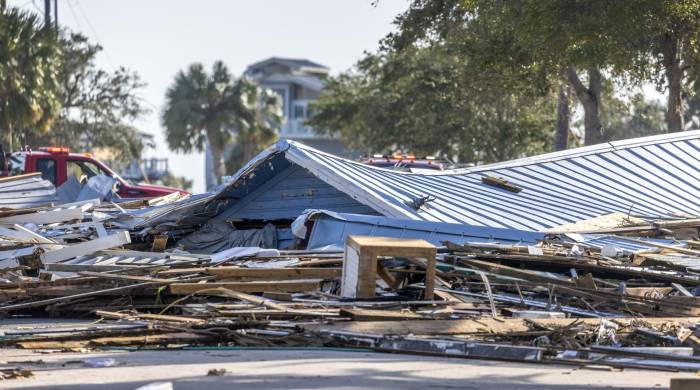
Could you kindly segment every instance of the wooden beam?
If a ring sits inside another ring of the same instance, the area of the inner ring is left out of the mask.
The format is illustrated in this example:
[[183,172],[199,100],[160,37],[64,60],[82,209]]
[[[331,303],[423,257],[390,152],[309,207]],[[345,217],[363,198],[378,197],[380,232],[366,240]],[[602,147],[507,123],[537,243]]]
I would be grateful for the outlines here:
[[341,317],[349,318],[358,321],[394,321],[417,320],[431,320],[431,318],[422,316],[418,314],[406,311],[390,310],[357,309],[341,308],[339,313]]
[[23,214],[5,217],[0,218],[0,224],[18,224],[33,223],[38,225],[45,224],[64,222],[83,218],[83,208],[70,208],[27,214]]
[[[544,329],[566,327],[575,323],[590,327],[598,327],[601,320],[596,318],[544,319],[504,318],[495,319],[482,317],[477,319],[445,320],[433,320],[429,321],[419,320],[397,321],[361,321],[338,323],[330,325],[309,325],[305,329],[327,331],[338,331],[390,335],[440,335],[481,334],[527,332],[532,330],[532,324],[538,325]],[[689,326],[700,323],[700,317],[648,317],[643,320],[649,326],[661,326],[665,324],[669,326]],[[628,317],[624,318],[610,318],[609,320],[625,327],[633,324],[639,318]]]
[[[204,290],[212,290],[220,287],[231,290],[248,293],[260,293],[269,291],[294,292],[306,292],[319,290],[322,279],[307,279],[305,280],[271,281],[235,282],[201,283],[174,283],[169,286],[170,293],[176,295],[186,295],[198,292]],[[218,295],[214,291],[210,295]]]
[[274,302],[269,299],[236,291],[226,288],[218,288],[219,292],[223,295],[258,305],[261,305],[274,310],[287,311],[287,307],[281,305]]
[[159,272],[159,275],[166,275],[196,273],[203,273],[216,276],[222,278],[243,278],[273,280],[312,278],[331,279],[340,277],[342,273],[342,268],[252,268],[230,267],[202,267],[198,268],[171,269]]
[[244,310],[219,310],[215,313],[218,315],[230,317],[243,317],[272,319],[270,318],[279,319],[288,319],[300,317],[313,317],[330,318],[328,317],[338,318],[337,310],[332,309],[323,311],[303,310],[283,310],[285,311],[266,309],[251,309],[247,310],[243,309]]
[[98,251],[121,246],[131,242],[129,232],[127,231],[122,231],[102,238],[98,238],[93,240],[73,245],[70,245],[60,249],[43,253],[40,258],[44,264],[56,262],[94,253]]
[[525,269],[520,269],[508,266],[490,262],[464,258],[459,258],[459,262],[465,265],[469,266],[495,274],[521,279],[537,283],[550,283],[558,285],[575,286],[575,283],[567,280],[550,276],[542,272],[533,271]]
[[144,319],[160,321],[186,323],[204,324],[207,322],[203,319],[181,316],[166,315],[143,313],[124,313],[112,312],[100,310],[96,310],[95,314],[104,318],[129,320],[140,319]]
[[100,272],[84,271],[79,271],[78,274],[82,276],[86,276],[107,279],[123,280],[145,282],[149,282],[161,284],[169,284],[179,282],[183,280],[154,278],[150,277],[140,276],[125,275],[105,273]]

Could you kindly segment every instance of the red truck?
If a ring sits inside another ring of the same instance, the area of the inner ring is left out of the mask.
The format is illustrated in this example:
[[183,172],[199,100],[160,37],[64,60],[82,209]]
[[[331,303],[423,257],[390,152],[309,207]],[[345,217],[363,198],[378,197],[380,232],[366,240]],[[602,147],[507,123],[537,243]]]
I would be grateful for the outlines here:
[[179,189],[159,185],[133,184],[125,180],[103,163],[89,154],[71,153],[69,149],[64,147],[42,147],[37,151],[27,150],[11,153],[0,153],[0,177],[17,175],[37,172],[41,172],[43,178],[51,182],[57,187],[64,183],[69,177],[74,176],[79,182],[84,183],[92,177],[98,175],[105,175],[116,179],[117,194],[122,198],[153,198],[176,192],[187,194],[187,192]]

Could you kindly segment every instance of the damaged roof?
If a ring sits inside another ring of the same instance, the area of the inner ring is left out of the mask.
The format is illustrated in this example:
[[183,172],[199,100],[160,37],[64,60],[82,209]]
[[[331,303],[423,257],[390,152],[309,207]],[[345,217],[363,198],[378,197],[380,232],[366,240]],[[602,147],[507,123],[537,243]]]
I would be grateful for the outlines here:
[[[389,217],[528,230],[540,230],[613,212],[652,217],[667,217],[673,215],[700,215],[700,131],[690,131],[609,143],[459,170],[413,173],[378,168],[325,153],[294,141],[282,140],[261,153],[235,174],[229,184],[222,186],[206,199],[206,215],[219,215],[243,200],[277,175],[291,167],[301,167],[316,179],[348,196],[343,201],[346,208],[349,198],[381,215]],[[321,196],[313,191],[313,183],[307,183],[308,188],[302,193],[293,193],[298,209],[290,208],[288,218],[299,214],[303,207],[345,212],[355,212],[348,210],[334,210],[333,204],[318,205]],[[267,203],[275,202],[283,208],[292,203],[270,198]],[[282,189],[279,196],[283,197],[293,192]],[[265,219],[265,210],[261,207],[259,219]]]

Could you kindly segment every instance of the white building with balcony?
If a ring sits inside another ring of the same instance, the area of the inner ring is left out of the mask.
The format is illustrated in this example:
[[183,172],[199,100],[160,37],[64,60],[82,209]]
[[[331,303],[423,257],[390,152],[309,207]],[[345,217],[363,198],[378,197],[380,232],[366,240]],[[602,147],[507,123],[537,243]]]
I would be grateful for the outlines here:
[[280,96],[283,106],[283,121],[279,134],[280,138],[285,138],[300,141],[313,147],[334,154],[343,154],[343,146],[338,137],[317,134],[310,128],[304,125],[305,121],[313,115],[310,104],[318,98],[328,76],[330,69],[325,66],[306,59],[296,59],[273,57],[250,65],[244,75],[254,80],[262,86],[274,91]]

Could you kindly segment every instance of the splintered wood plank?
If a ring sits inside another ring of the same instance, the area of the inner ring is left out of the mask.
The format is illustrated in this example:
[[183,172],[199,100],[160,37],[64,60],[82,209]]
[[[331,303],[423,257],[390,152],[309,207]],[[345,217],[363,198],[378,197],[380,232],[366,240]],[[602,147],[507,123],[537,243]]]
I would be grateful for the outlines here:
[[287,319],[301,317],[314,317],[329,318],[327,317],[338,318],[338,310],[315,311],[311,310],[273,310],[251,309],[249,310],[217,310],[215,314],[222,316],[230,317],[261,318]]
[[273,280],[284,280],[289,279],[312,278],[331,279],[340,277],[342,273],[342,268],[251,268],[229,267],[213,267],[209,268],[197,268],[173,269],[160,272],[159,275],[182,274],[195,273],[199,272],[224,278],[243,278]]
[[319,290],[321,285],[322,279],[307,279],[305,280],[271,281],[235,282],[201,283],[174,283],[169,286],[171,294],[178,295],[186,295],[205,290],[210,290],[211,295],[218,295],[214,289],[221,288],[247,293],[260,293],[269,291],[274,292],[306,292]]
[[164,284],[176,283],[178,281],[174,279],[165,279],[155,278],[144,276],[140,276],[126,275],[103,273],[99,272],[87,271],[79,271],[78,274],[82,276],[96,277],[98,278],[120,280],[124,280],[144,282],[151,282],[155,283]]
[[205,324],[206,320],[198,318],[188,317],[182,316],[166,315],[143,313],[136,313],[132,314],[112,312],[100,310],[96,310],[95,314],[104,318],[129,320],[138,319],[145,319],[159,321],[169,322],[188,323]]
[[80,256],[94,253],[98,251],[121,246],[131,242],[129,232],[127,231],[121,231],[119,232],[108,236],[77,244],[67,246],[61,249],[46,252],[41,255],[41,260],[44,264],[57,262]]
[[[310,325],[305,328],[309,330],[326,331],[336,331],[391,335],[442,335],[507,333],[520,332],[526,332],[532,329],[529,324],[535,324],[545,328],[556,328],[568,326],[574,323],[591,327],[596,327],[600,325],[600,319],[589,318],[583,319],[524,319],[518,318],[496,319],[483,317],[476,319],[446,320],[433,320],[429,321],[421,320],[393,321],[355,321],[325,325]],[[659,317],[655,318],[645,318],[644,321],[647,326],[659,326],[667,324],[670,326],[693,325],[700,322],[700,317]],[[624,318],[611,318],[610,320],[624,326],[628,326],[639,319],[630,317]]]
[[423,320],[430,320],[431,318],[422,316],[418,314],[408,311],[386,310],[360,309],[340,308],[340,316],[343,317],[350,318],[357,321],[380,321]]
[[72,208],[33,213],[29,214],[23,214],[5,217],[0,218],[0,224],[16,224],[33,223],[38,225],[41,224],[46,224],[70,221],[73,220],[79,220],[83,218],[83,209],[76,207],[77,208]]
[[100,346],[110,345],[115,346],[152,345],[175,344],[196,344],[210,341],[214,338],[210,336],[184,332],[180,332],[178,333],[170,333],[154,335],[130,336],[97,338],[89,341],[89,345]]
[[286,311],[287,308],[274,302],[267,298],[261,297],[240,292],[241,291],[233,291],[235,290],[220,288],[222,295],[224,295],[244,301],[258,305],[261,305],[274,310]]

